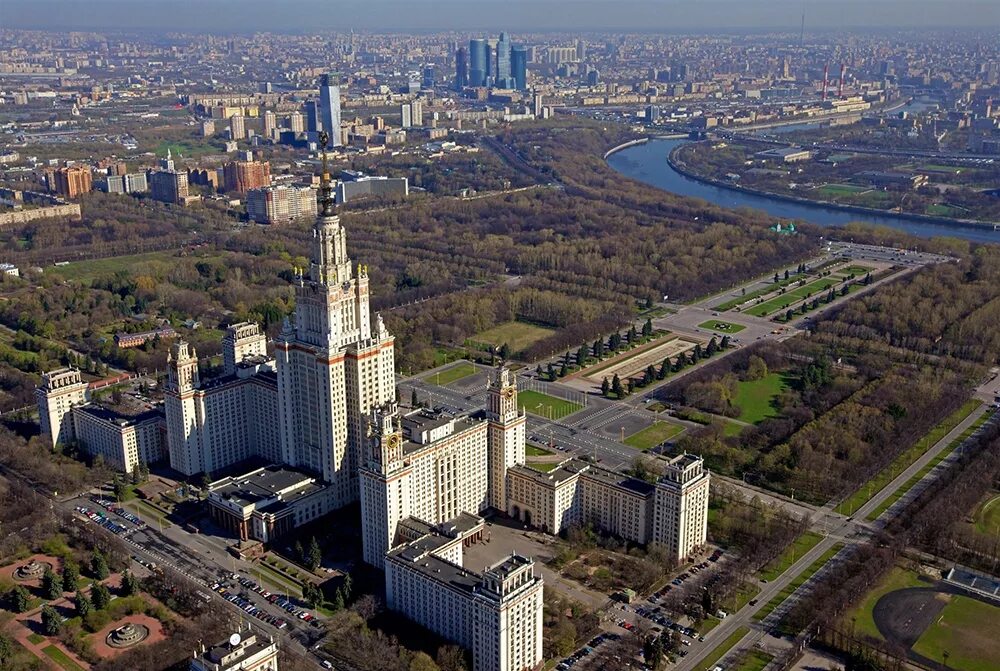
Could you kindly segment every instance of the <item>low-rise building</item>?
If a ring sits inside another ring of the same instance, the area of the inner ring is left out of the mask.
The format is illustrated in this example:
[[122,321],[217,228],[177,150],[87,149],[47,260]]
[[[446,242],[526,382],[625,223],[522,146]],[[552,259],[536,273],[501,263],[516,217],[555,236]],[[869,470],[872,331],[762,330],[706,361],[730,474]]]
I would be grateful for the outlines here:
[[812,153],[808,150],[796,147],[780,147],[758,152],[754,155],[756,159],[765,160],[778,160],[787,163],[791,163],[801,161],[808,160],[812,157]]
[[864,171],[856,175],[856,179],[879,188],[892,188],[915,189],[928,184],[928,176],[921,174],[898,172]]
[[278,671],[278,647],[272,637],[256,631],[249,626],[244,630],[242,623],[240,630],[229,637],[227,641],[217,643],[209,648],[202,644],[199,650],[195,652],[190,662],[189,671]]
[[269,542],[331,511],[333,499],[330,487],[317,478],[304,472],[281,466],[269,466],[260,468],[239,476],[225,478],[211,484],[208,499],[210,512],[213,519],[242,540],[254,539],[263,542]]

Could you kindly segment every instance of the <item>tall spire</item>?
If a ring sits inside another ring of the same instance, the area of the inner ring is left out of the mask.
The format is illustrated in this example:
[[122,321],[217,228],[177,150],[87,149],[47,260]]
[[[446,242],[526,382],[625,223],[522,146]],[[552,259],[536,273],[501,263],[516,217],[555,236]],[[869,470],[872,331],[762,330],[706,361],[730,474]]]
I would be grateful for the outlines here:
[[321,183],[319,193],[320,216],[323,217],[333,216],[333,200],[331,186],[331,180],[328,168],[326,148],[330,137],[326,131],[319,132],[319,141],[322,148],[322,168]]

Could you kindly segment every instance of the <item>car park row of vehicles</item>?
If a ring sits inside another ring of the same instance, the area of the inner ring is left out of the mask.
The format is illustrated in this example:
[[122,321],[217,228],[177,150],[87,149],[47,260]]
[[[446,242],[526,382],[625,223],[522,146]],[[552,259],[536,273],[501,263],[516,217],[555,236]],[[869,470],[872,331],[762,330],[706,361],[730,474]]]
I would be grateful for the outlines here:
[[88,498],[93,502],[103,507],[109,511],[127,520],[140,527],[145,525],[145,522],[137,515],[109,500],[104,499],[96,495],[92,495]]
[[590,655],[600,646],[606,642],[610,641],[619,640],[620,636],[616,634],[605,632],[590,640],[588,644],[584,646],[571,656],[564,659],[555,667],[557,671],[566,671],[582,660],[586,659]]
[[94,511],[82,506],[76,506],[75,510],[95,523],[99,524],[116,535],[120,535],[130,531],[127,527],[111,519],[99,511]]
[[[251,600],[242,594],[234,593],[230,591],[231,584],[225,581],[213,583],[210,587],[228,601],[245,611],[249,615],[272,625],[279,629],[287,628],[287,622],[271,615],[264,610],[254,605]],[[254,582],[233,574],[235,579],[242,584]],[[274,596],[260,587],[258,593],[267,598]]]

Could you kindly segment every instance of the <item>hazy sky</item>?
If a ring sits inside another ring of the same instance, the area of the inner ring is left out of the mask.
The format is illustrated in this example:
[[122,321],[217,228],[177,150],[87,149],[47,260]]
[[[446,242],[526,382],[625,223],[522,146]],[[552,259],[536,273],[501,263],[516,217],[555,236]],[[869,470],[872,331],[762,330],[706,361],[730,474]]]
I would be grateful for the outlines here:
[[807,29],[922,27],[1000,27],[1000,0],[623,0],[435,0],[179,0],[0,0],[0,27],[68,29],[137,29],[221,32],[248,32],[255,31],[302,32],[337,30],[426,32],[440,30],[580,31],[595,30],[691,31],[712,28],[746,29],[789,28],[797,30],[805,11]]

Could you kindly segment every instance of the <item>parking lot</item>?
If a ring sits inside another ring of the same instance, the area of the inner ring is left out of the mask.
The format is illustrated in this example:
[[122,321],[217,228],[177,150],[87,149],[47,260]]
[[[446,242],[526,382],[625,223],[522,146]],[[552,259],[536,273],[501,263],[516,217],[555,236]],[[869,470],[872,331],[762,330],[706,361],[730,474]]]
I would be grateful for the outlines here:
[[[561,661],[556,668],[562,671],[576,670],[583,671],[600,668],[603,661],[601,656],[594,654],[601,651],[601,647],[624,636],[641,635],[657,635],[662,637],[664,650],[672,648],[671,637],[676,637],[678,645],[671,654],[681,658],[687,656],[690,650],[704,643],[704,635],[709,629],[702,623],[700,632],[688,617],[675,615],[667,603],[678,603],[670,598],[675,593],[691,589],[690,583],[700,582],[699,578],[707,578],[710,582],[714,573],[714,567],[724,560],[724,551],[717,548],[697,563],[686,568],[667,584],[645,599],[637,600],[631,604],[616,603],[606,612],[604,620],[605,636],[595,638]],[[725,617],[729,616],[723,610],[710,615]]]

